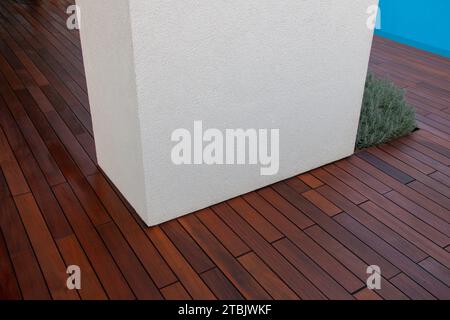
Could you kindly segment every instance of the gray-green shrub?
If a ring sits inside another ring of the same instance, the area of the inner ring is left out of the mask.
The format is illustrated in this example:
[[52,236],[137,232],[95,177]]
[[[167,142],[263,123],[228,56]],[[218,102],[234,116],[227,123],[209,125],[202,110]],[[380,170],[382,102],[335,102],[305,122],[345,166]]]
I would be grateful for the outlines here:
[[403,90],[397,87],[389,81],[384,79],[379,79],[369,73],[366,82],[361,114],[357,138],[356,147],[361,149],[380,144],[411,133],[416,128],[415,109],[406,103]]

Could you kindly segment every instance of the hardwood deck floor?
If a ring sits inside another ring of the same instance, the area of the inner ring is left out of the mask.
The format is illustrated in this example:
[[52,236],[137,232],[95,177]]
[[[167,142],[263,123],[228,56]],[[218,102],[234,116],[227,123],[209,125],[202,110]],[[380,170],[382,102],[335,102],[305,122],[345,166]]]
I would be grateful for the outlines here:
[[[450,299],[450,60],[380,38],[375,38],[370,68],[376,74],[388,77],[407,90],[408,101],[416,107],[420,130],[409,136],[379,147],[369,149],[348,158],[274,185],[153,228],[146,228],[96,166],[95,151],[78,33],[65,29],[67,0],[31,1],[2,0],[0,7],[0,299],[323,299]],[[79,292],[66,289],[67,265],[80,265],[82,272],[82,288]],[[371,291],[366,288],[367,265],[379,265],[383,278],[381,290]]]

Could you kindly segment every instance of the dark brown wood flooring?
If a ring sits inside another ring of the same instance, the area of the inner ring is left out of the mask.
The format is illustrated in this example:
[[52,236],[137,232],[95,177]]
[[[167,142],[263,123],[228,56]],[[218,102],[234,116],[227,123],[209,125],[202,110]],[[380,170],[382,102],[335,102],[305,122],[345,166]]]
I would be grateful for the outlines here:
[[[420,130],[409,136],[387,144],[360,152],[353,156],[274,185],[153,228],[146,228],[97,167],[79,37],[77,33],[66,28],[68,0],[30,1],[2,0],[0,7],[0,299],[450,299],[450,60],[380,38],[375,38],[369,69],[378,75],[387,77],[407,90],[408,101],[416,107]],[[82,290],[70,291],[66,288],[67,265],[80,265],[82,272]],[[369,291],[366,286],[368,265],[379,265],[383,277],[381,290]]]

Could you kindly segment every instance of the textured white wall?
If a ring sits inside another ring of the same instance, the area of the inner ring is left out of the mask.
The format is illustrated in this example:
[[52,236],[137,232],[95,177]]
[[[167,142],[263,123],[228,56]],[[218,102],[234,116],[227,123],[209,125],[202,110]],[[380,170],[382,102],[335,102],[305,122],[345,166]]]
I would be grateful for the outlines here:
[[129,4],[127,0],[76,0],[81,12],[82,26],[81,38],[95,140],[98,161],[99,165],[138,212],[146,212],[146,197],[143,170],[142,146],[140,136],[137,101],[136,80],[134,69]]
[[[368,5],[376,4],[378,0],[246,0],[211,1],[204,0],[80,0],[82,15],[82,40],[100,165],[148,224],[153,225],[202,208],[345,157],[353,152],[372,37],[372,32],[366,26]],[[192,128],[194,120],[202,120],[205,127],[222,129],[231,128],[280,128],[280,172],[274,176],[260,176],[259,166],[174,166],[170,157],[172,147],[171,134],[177,128]]]

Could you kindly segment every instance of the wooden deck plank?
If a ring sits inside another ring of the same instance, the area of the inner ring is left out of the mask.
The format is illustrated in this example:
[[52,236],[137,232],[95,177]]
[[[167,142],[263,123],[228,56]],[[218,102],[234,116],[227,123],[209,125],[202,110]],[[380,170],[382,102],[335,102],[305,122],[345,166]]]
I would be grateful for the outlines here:
[[275,300],[296,300],[300,298],[277,276],[254,252],[250,252],[238,258],[240,262],[259,282]]
[[2,198],[0,202],[0,226],[15,272],[15,276],[18,282],[24,299],[49,299],[50,295],[44,279],[29,241],[27,234],[13,200],[8,190],[7,196]]
[[22,34],[21,26],[16,24],[12,24],[6,19],[4,20],[0,19],[0,24],[8,31],[8,35],[5,40],[14,52],[22,51],[26,52],[28,56],[32,61],[46,77],[51,85],[57,90],[80,119],[83,119],[83,125],[92,132],[92,128],[89,116],[85,107],[81,106],[81,104],[68,88],[66,83],[60,81],[57,74],[48,66],[43,58],[39,56],[38,51],[41,46],[34,38],[25,36],[25,38]]
[[374,155],[366,151],[358,152],[357,156],[363,159],[382,171],[395,179],[404,184],[414,181],[414,178],[413,178],[402,171],[396,168]]
[[304,192],[302,195],[312,203],[324,212],[331,216],[331,217],[342,212],[342,210],[336,206],[334,204],[324,197],[321,194],[314,190],[309,190],[311,191]]
[[358,238],[363,239],[379,252],[380,252],[391,262],[415,281],[416,283],[425,288],[440,299],[445,299],[450,293],[450,289],[407,257],[395,248],[391,246],[368,229],[359,223],[346,213],[344,213],[337,216],[336,219],[339,223],[356,235]]
[[274,247],[281,253],[309,279],[330,299],[337,300],[352,300],[351,295],[341,286],[328,274],[323,272],[317,264],[316,264],[307,256],[301,251],[291,242],[287,239],[283,239],[274,243]]
[[220,217],[230,225],[236,226],[235,230],[238,234],[266,264],[270,265],[280,278],[284,280],[289,279],[289,285],[300,298],[305,299],[319,299],[324,298],[324,295],[306,279],[303,275],[296,272],[293,266],[255,231],[226,204],[221,204],[213,207]]
[[321,266],[325,270],[333,274],[338,281],[350,292],[356,291],[361,286],[361,282],[359,282],[353,274],[349,274],[348,270],[344,268],[345,264],[342,265],[333,258],[331,254],[322,248],[313,241],[303,232],[297,228],[294,224],[284,217],[282,216],[261,197],[260,197],[254,193],[244,196],[248,202],[258,210],[261,214],[265,216],[277,226],[286,236],[286,237],[296,245],[314,261]]
[[[389,200],[384,196],[379,194],[362,183],[358,181],[350,181],[349,183],[352,187],[356,188],[363,194],[371,201],[378,204],[388,211],[391,215],[409,223],[411,226],[428,237],[430,239],[442,246],[447,244],[449,239],[448,238],[447,233],[441,233],[413,215],[396,204],[394,197],[393,201]],[[324,186],[325,187],[318,188],[321,190],[330,189]],[[340,175],[339,168],[335,173],[336,175]],[[356,207],[350,204],[349,204],[350,207]],[[361,206],[365,204],[359,205]]]
[[265,240],[271,243],[285,236],[277,230],[274,226],[247,203],[241,197],[237,197],[226,202],[237,212],[237,213],[261,235],[265,238]]
[[158,249],[161,254],[177,276],[180,281],[193,299],[204,300],[208,300],[215,299],[215,296],[185,259],[159,227],[152,228],[147,228],[146,233]]
[[3,173],[3,171],[0,166],[0,200],[10,196],[10,193],[9,188],[7,184],[6,179]]
[[[406,224],[401,221],[402,220],[397,219],[384,210],[382,208],[371,202],[367,202],[361,206],[364,210],[372,215],[396,232],[402,235],[402,237],[410,242],[420,249],[424,252],[433,257],[442,263],[446,266],[450,267],[450,257],[442,248],[415,231]],[[406,253],[408,252],[404,251]]]
[[49,82],[39,69],[27,55],[24,51],[20,50],[21,51],[16,51],[15,54],[29,73],[31,75],[38,86],[46,86],[50,83]]
[[202,223],[210,230],[214,230],[214,235],[222,244],[228,250],[236,257],[247,253],[251,250],[234,231],[219,218],[217,216],[212,210],[208,209],[204,209],[196,213],[197,216]]
[[[411,176],[414,180],[419,181],[425,185],[442,194],[446,196],[450,196],[450,190],[444,185],[432,179],[425,174],[421,172],[417,166],[413,167],[402,161],[396,159],[396,158],[376,147],[369,149],[371,154],[375,155],[384,161],[396,168],[406,173]],[[407,183],[412,183],[416,181],[411,181]]]
[[[0,297],[7,299],[136,299],[297,299],[302,298],[369,299],[449,299],[450,203],[450,60],[430,53],[375,36],[370,61],[370,70],[380,76],[386,77],[407,90],[406,100],[417,108],[417,118],[420,129],[410,135],[276,184],[152,228],[147,228],[133,209],[97,166],[95,148],[79,33],[66,27],[67,8],[74,0],[24,1],[6,0],[0,3],[0,275]],[[68,291],[65,285],[67,264],[79,264],[82,269],[82,291]],[[382,289],[372,291],[365,287],[367,266],[378,264],[382,271]]]
[[288,201],[300,209],[325,230],[349,248],[360,257],[362,257],[364,261],[372,261],[376,260],[378,265],[383,268],[385,275],[389,277],[397,274],[399,270],[362,241],[337,223],[337,222],[327,215],[323,213],[304,198],[284,183],[278,183],[272,187]]
[[227,277],[246,299],[270,299],[270,296],[256,281],[233,257],[203,224],[193,215],[189,215],[179,219],[180,222],[188,232],[197,242]]
[[49,292],[47,285],[34,253],[31,251],[23,251],[11,257],[12,263],[14,267],[19,285],[22,293],[23,299],[28,300],[50,300],[52,297]]
[[200,247],[189,235],[183,228],[177,220],[172,220],[160,226],[164,231],[173,243],[189,262],[198,274],[203,274],[202,273],[215,267],[215,264],[211,260]]
[[[61,41],[55,36],[57,32],[51,33],[47,30],[38,22],[22,7],[16,5],[12,7],[5,4],[3,7],[5,13],[9,13],[8,17],[12,17],[10,21],[19,22],[23,29],[31,34],[39,35],[40,41],[52,49],[53,56],[59,61],[64,64],[64,62],[70,64],[65,67],[74,72],[75,70],[82,72],[83,67],[80,58],[73,54],[71,49],[68,48],[69,41]],[[20,15],[13,15],[16,11]]]
[[[329,234],[316,225],[304,231],[309,235],[318,243],[325,248],[337,259],[358,277],[363,281],[367,281],[368,275],[366,271],[372,261],[367,263],[363,261]],[[376,291],[378,295],[385,299],[402,300],[406,300],[407,296],[405,295],[387,280],[383,278],[383,283],[381,289]],[[358,293],[354,295],[358,300]]]
[[162,297],[156,286],[138,259],[121,234],[117,226],[112,222],[108,222],[108,223],[98,226],[97,229],[116,262],[119,266],[123,274],[134,293],[138,299],[161,299]]
[[412,201],[418,204],[446,221],[450,222],[450,211],[445,207],[429,199],[425,196],[413,189],[405,185],[394,179],[390,176],[379,170],[367,162],[358,157],[352,157],[347,159],[353,164],[363,170],[365,170],[374,177],[382,181],[393,189]]
[[67,300],[79,299],[77,292],[69,290],[66,286],[67,275],[66,272],[66,266],[41,214],[36,202],[31,194],[16,196],[14,199],[26,230],[45,278],[51,294],[54,299],[60,299]]
[[0,229],[0,300],[19,300],[22,298],[20,290],[11,261],[9,255],[6,244],[4,239],[3,234]]
[[436,151],[437,152],[442,154],[448,158],[450,158],[450,139],[447,135],[443,138],[436,135],[435,133],[440,131],[433,129],[427,130],[431,128],[427,127],[423,130],[416,131],[412,138],[422,144]]
[[147,271],[152,276],[158,287],[163,287],[176,281],[176,278],[169,266],[160,255],[150,240],[146,237],[145,233],[130,214],[119,198],[103,176],[99,174],[88,177],[89,182],[105,208],[109,213],[135,253]]
[[21,90],[15,92],[29,114],[33,114],[32,119],[36,121],[40,120],[40,125],[44,127],[46,131],[51,134],[55,133],[57,138],[64,144],[75,163],[77,164],[84,175],[91,175],[97,173],[98,169],[93,162],[88,156],[85,151],[73,135],[65,123],[61,119],[58,114],[54,109],[52,104],[52,110],[47,110],[46,108],[47,103],[40,102],[35,100],[29,91]]
[[165,287],[160,290],[162,294],[166,300],[191,300],[192,298],[184,288],[180,282],[177,282],[173,284]]
[[82,247],[89,259],[109,298],[127,300],[135,298],[126,281],[99,235],[86,214],[81,205],[68,184],[63,184],[53,188],[55,194],[66,216],[79,240]]
[[83,300],[106,300],[107,296],[99,281],[95,272],[92,268],[86,256],[77,239],[74,235],[70,235],[64,238],[56,240],[57,245],[67,266],[74,265],[80,268],[82,280],[82,289],[78,292]]
[[431,174],[430,173],[430,177],[438,181],[447,187],[450,187],[450,176],[447,175],[443,173],[437,171]]
[[422,266],[422,267],[435,276],[448,286],[450,287],[450,277],[449,268],[447,268],[431,257],[430,257],[418,263]]
[[308,173],[306,173],[299,176],[297,177],[300,179],[309,186],[309,187],[314,189],[323,185],[323,182],[318,179],[312,175]]
[[0,130],[0,164],[4,175],[12,194],[17,195],[28,193],[30,190],[23,174],[11,149],[9,145],[3,130]]
[[405,197],[396,191],[392,191],[385,194],[385,196],[398,205],[402,207],[417,218],[424,221],[431,226],[445,235],[450,235],[450,227],[449,223],[439,217],[434,215],[422,207],[413,202]]
[[28,145],[48,182],[50,186],[56,185],[66,181],[58,166],[45,145],[45,144],[40,135],[33,125],[30,119],[25,114],[22,108],[18,104],[18,100],[14,101],[16,107],[9,106],[12,108],[13,114],[20,114],[21,116],[14,119],[3,100],[0,97],[0,122],[6,134],[9,138],[12,149],[17,150],[20,148],[27,148]]
[[[355,179],[347,178],[349,175],[336,166],[332,165],[328,165],[326,169],[341,179],[347,179],[347,183],[354,188],[357,189],[370,200],[388,211],[393,215],[404,221],[407,221],[419,231],[423,230],[424,234],[429,235],[430,239],[434,239],[434,237],[443,244],[447,243],[446,231],[444,231],[441,235],[420,220],[412,215],[410,209],[417,207],[419,207],[413,203],[394,191],[384,194],[384,196],[374,191],[364,184],[365,180],[360,181]],[[428,212],[424,209],[421,210],[420,219],[432,221],[438,220],[440,223],[444,222],[430,213],[424,215]],[[404,210],[397,204],[393,195],[399,195],[403,205]],[[440,226],[445,230],[446,226],[445,223]]]
[[[411,155],[412,152],[416,158],[421,160],[431,166],[430,162],[431,163],[443,165],[448,166],[450,165],[450,158],[446,157],[443,155],[415,141],[411,137],[414,135],[409,135],[411,136],[401,138],[398,140],[393,142],[398,148],[401,143],[404,152],[409,151]],[[431,158],[433,160],[426,160]]]
[[[4,19],[5,27],[8,27],[8,32],[14,35],[18,33],[26,43],[32,45],[35,52],[42,56],[43,59],[53,68],[59,64],[61,64],[61,68],[54,72],[63,71],[63,76],[76,72],[73,66],[73,63],[78,64],[78,69],[83,70],[82,64],[73,59],[66,59],[65,56],[70,57],[71,53],[63,48],[64,53],[61,53],[59,49],[55,46],[62,48],[62,45],[56,41],[52,42],[48,41],[39,31],[33,29],[33,27],[19,14],[14,14],[14,10],[10,9],[10,5],[5,4],[2,2],[1,6],[5,9],[0,12]],[[73,85],[74,81],[66,77],[64,80],[65,84],[71,87],[73,94],[77,94],[76,85]],[[40,35],[39,42],[34,35]],[[65,72],[64,68],[70,69],[70,72]],[[76,98],[82,100],[79,96]]]
[[414,181],[410,183],[409,182],[408,186],[433,201],[440,204],[446,208],[450,208],[450,198],[440,193],[436,192],[436,190],[428,186],[421,182],[417,181]]
[[224,275],[218,268],[214,268],[201,274],[202,278],[205,282],[220,300],[242,300],[243,298],[239,292]]
[[280,212],[287,218],[295,224],[298,228],[303,229],[308,228],[315,223],[302,212],[284,199],[280,195],[270,188],[264,188],[255,193],[250,193],[243,197],[253,197],[258,195],[266,200],[272,206]]
[[404,253],[414,261],[418,262],[426,258],[427,254],[405,239],[386,225],[369,214],[367,210],[362,210],[367,208],[367,202],[357,207],[329,187],[325,186],[318,190],[325,197],[326,197],[332,201],[344,211],[360,223],[375,233],[379,237]]
[[367,289],[364,289],[355,294],[354,297],[358,300],[382,300],[382,299],[375,291],[365,288]]
[[367,201],[367,198],[360,193],[343,182],[339,179],[330,174],[325,170],[321,168],[311,171],[315,176],[342,194],[351,201],[356,204],[359,204]]
[[409,277],[402,273],[392,279],[391,278],[391,282],[401,289],[404,292],[412,299],[421,300],[433,300],[435,299],[431,294],[421,287],[415,282],[409,278]]

